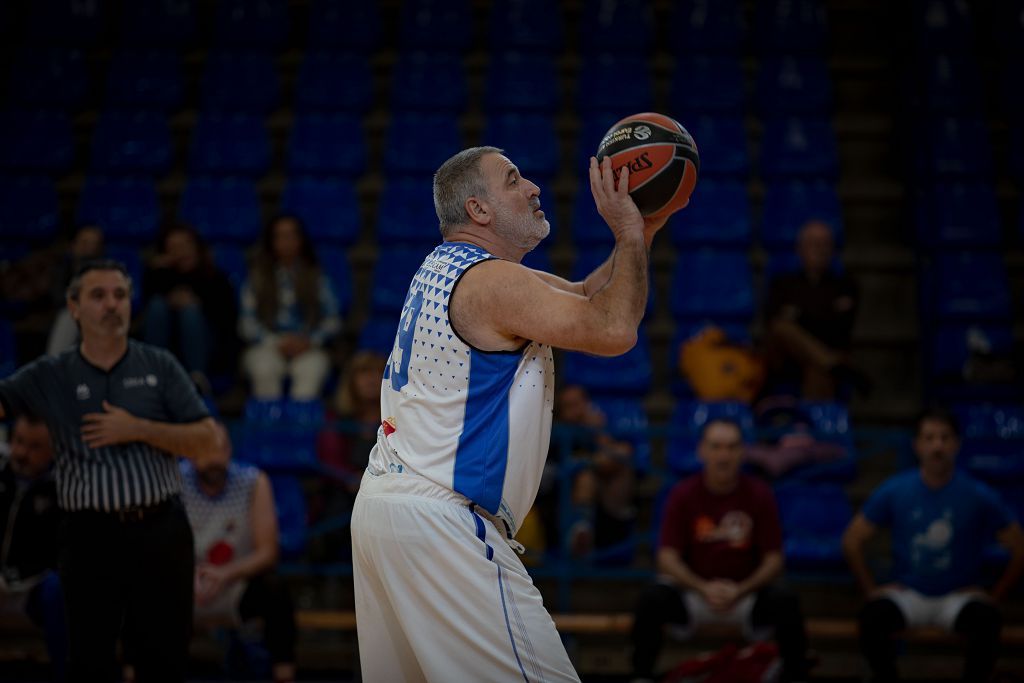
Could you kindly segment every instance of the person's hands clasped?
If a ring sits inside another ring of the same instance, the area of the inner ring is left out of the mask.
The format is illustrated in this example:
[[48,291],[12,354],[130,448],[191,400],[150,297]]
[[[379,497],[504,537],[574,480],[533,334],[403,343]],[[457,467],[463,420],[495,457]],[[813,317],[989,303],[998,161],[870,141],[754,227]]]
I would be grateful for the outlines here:
[[310,339],[304,335],[296,334],[283,334],[278,341],[278,348],[282,355],[289,359],[293,358],[310,349],[312,345]]
[[730,610],[741,596],[738,585],[732,581],[721,579],[716,579],[706,583],[701,592],[705,600],[714,611],[723,612]]
[[136,441],[140,440],[141,420],[127,411],[104,400],[103,405],[104,413],[90,413],[83,415],[83,425],[81,429],[83,440],[91,449]]
[[645,220],[628,192],[629,170],[625,165],[620,172],[617,188],[610,157],[607,157],[598,165],[596,157],[591,157],[589,171],[590,185],[597,209],[611,229],[617,241],[629,235],[642,236],[645,230]]
[[203,564],[196,569],[195,584],[195,599],[198,605],[205,605],[212,602],[231,584],[233,580],[227,569],[221,566],[207,564]]

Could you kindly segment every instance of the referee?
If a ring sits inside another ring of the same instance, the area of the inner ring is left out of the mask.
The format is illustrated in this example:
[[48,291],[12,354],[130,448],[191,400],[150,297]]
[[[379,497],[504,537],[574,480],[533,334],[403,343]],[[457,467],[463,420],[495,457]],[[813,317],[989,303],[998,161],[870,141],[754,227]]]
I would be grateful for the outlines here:
[[68,619],[71,681],[94,683],[119,680],[115,646],[124,623],[132,623],[138,683],[184,680],[193,602],[193,536],[180,499],[181,482],[176,455],[215,457],[218,435],[212,419],[187,374],[168,351],[128,339],[132,282],[123,264],[103,259],[84,264],[67,287],[67,306],[81,333],[81,345],[56,357],[41,357],[0,382],[0,417],[26,412],[44,417],[54,444],[59,505],[67,512],[61,534],[59,568],[65,594]]

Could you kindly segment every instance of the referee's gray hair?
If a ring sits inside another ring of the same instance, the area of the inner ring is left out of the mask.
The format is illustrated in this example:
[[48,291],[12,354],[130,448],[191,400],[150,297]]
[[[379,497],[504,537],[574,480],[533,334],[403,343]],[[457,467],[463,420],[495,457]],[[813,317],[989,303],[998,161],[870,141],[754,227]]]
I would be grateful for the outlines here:
[[68,299],[78,301],[80,295],[82,278],[87,273],[93,271],[116,271],[121,273],[127,281],[129,294],[132,292],[133,284],[132,279],[124,263],[120,261],[112,259],[93,259],[85,262],[78,268],[71,280],[66,290],[66,295]]
[[480,171],[480,159],[485,155],[491,153],[501,154],[504,150],[491,146],[481,146],[466,149],[452,156],[442,164],[434,175],[433,186],[433,200],[442,236],[447,237],[459,226],[465,224],[467,217],[465,206],[466,200],[473,196],[487,196],[486,183]]

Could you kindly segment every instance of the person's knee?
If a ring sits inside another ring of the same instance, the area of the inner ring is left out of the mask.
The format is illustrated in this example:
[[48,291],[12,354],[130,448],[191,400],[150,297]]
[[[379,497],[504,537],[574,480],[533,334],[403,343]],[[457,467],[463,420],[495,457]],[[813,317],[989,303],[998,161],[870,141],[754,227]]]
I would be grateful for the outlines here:
[[648,620],[667,621],[670,604],[682,603],[677,589],[661,584],[653,584],[644,589],[638,599],[636,607],[636,616],[638,620]]
[[800,600],[797,594],[791,590],[776,586],[772,586],[762,591],[758,598],[758,602],[763,603],[767,609],[779,623],[787,623],[800,620],[802,616]]
[[862,638],[883,633],[887,635],[893,632],[901,630],[905,627],[904,618],[899,608],[891,599],[881,598],[868,601],[859,614],[860,633]]
[[954,624],[954,630],[968,636],[981,637],[988,639],[993,639],[998,635],[1002,628],[1003,617],[1001,611],[992,603],[975,600],[967,603],[961,610]]

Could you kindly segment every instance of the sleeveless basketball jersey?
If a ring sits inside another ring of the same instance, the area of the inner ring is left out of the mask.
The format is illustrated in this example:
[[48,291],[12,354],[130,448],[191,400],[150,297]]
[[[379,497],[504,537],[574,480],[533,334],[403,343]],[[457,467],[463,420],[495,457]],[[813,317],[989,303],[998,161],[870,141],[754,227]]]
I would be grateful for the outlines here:
[[189,462],[183,460],[181,466],[183,483],[182,498],[193,530],[196,562],[221,565],[244,556],[252,551],[252,531],[250,521],[250,510],[259,472],[257,468],[232,462],[229,466],[224,490],[216,497],[207,496],[200,488],[196,468]]
[[464,496],[505,522],[513,535],[531,507],[537,493],[550,440],[554,379],[551,347],[533,342],[514,352],[484,352],[469,345],[454,332],[448,316],[449,297],[464,272],[480,262],[496,258],[481,247],[466,243],[446,242],[437,247],[419,267],[408,290],[391,355],[383,377],[381,403],[383,423],[370,458],[370,472],[402,472],[407,469]]

